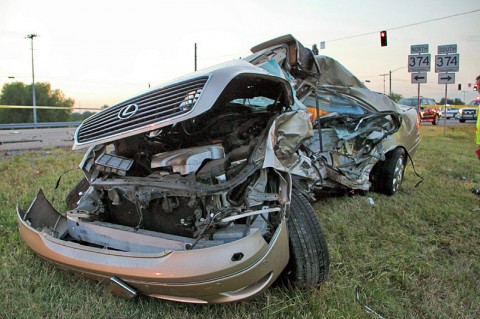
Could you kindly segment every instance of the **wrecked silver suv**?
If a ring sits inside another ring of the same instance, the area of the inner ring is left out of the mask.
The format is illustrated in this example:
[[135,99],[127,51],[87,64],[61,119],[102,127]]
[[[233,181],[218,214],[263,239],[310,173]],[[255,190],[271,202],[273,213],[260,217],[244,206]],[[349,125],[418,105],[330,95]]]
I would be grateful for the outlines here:
[[102,111],[85,120],[76,132],[74,149],[89,148],[80,166],[85,176],[67,198],[69,209],[64,215],[58,213],[40,192],[26,212],[17,207],[21,236],[36,253],[63,268],[106,282],[112,291],[127,298],[144,295],[170,300],[198,303],[216,303],[236,301],[259,294],[270,286],[282,273],[297,287],[313,287],[326,279],[329,265],[327,245],[317,216],[309,202],[322,195],[340,191],[373,189],[388,194],[396,193],[403,177],[407,156],[414,152],[419,140],[416,110],[401,109],[385,96],[371,92],[334,60],[314,55],[291,36],[283,36],[255,47],[251,56],[192,74],[163,85]]

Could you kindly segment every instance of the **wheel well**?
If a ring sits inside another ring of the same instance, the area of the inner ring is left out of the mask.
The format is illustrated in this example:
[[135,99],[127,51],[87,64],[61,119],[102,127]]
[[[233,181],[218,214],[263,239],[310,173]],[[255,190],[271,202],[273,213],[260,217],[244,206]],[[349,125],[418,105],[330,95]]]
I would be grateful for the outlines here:
[[[395,150],[398,149],[403,149],[404,152],[407,157],[409,156],[409,154],[407,150],[404,146],[400,145],[398,146],[397,146],[393,148],[392,148],[385,153],[385,157],[386,157]],[[379,162],[381,162],[380,160]]]

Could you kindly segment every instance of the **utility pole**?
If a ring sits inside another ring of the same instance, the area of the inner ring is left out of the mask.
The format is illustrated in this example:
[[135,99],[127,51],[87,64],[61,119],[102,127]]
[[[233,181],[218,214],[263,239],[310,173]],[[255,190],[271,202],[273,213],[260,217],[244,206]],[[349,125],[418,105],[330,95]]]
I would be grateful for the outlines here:
[[464,98],[463,100],[464,102],[465,105],[467,101],[466,100],[466,92],[468,91],[460,91],[463,92]]
[[32,89],[33,109],[33,115],[34,127],[36,130],[37,124],[36,103],[35,83],[34,70],[34,56],[33,39],[39,35],[36,34],[30,34],[25,37],[31,39],[31,46],[32,66]]
[[194,46],[194,71],[197,71],[197,43],[195,43]]

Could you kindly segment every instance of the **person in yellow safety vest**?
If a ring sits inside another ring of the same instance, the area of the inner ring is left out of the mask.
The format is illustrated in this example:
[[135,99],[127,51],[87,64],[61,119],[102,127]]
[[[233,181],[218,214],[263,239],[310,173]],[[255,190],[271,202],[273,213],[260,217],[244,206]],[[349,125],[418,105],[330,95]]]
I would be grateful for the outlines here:
[[[479,148],[476,150],[476,154],[479,160],[480,160],[480,104],[477,108],[477,113],[476,132],[476,138],[475,140],[477,145],[479,145]],[[480,189],[476,188],[472,188],[472,193],[479,195],[480,195]],[[480,75],[476,77],[476,85],[478,89],[479,87],[480,89]],[[480,90],[479,92],[477,88],[477,92],[480,94]]]
[[[480,104],[477,108],[477,113],[476,132],[476,144],[479,145],[479,150],[477,150],[477,155],[480,160],[480,115]],[[480,75],[476,77],[476,82],[477,88],[480,88]],[[480,90],[478,91],[477,91],[480,95]]]

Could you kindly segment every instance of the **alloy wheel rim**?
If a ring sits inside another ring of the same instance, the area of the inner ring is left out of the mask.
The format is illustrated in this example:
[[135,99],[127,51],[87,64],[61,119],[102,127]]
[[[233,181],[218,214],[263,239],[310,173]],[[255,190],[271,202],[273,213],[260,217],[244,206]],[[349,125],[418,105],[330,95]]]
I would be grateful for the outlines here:
[[403,156],[400,156],[395,165],[395,167],[393,177],[392,185],[393,193],[397,191],[401,184],[403,179],[403,175],[405,167],[404,160]]

